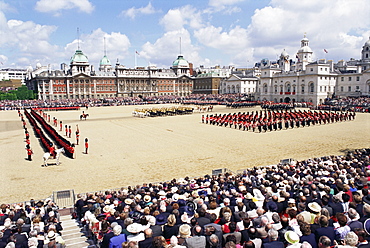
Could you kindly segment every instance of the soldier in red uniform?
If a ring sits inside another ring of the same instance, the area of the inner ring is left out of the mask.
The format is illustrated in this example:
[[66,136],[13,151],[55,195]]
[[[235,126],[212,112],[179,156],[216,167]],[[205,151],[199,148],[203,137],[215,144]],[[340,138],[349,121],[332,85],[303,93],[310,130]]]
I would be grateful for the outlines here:
[[72,131],[71,126],[69,126],[68,131],[68,137],[71,138]]
[[51,157],[52,155],[55,160],[56,155],[55,148],[53,144],[51,142],[50,145],[49,151],[51,155]]
[[26,145],[27,154],[28,158],[26,158],[30,161],[32,161],[32,156],[33,152],[31,148],[30,149],[30,145]]
[[77,124],[76,127],[76,134],[75,132],[76,136],[76,145],[79,145],[79,138],[80,134],[79,133],[79,128]]
[[88,154],[88,149],[89,145],[88,142],[88,138],[85,138],[85,154]]
[[60,131],[62,131],[62,125],[63,127],[62,122],[62,121],[60,121]]

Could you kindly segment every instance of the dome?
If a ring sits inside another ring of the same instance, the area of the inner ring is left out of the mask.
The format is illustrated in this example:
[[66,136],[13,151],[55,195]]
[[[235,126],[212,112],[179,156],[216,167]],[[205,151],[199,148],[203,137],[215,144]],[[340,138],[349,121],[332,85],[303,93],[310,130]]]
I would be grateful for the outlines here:
[[189,68],[189,64],[187,60],[184,59],[182,55],[179,55],[177,59],[174,61],[172,65],[174,66],[172,67],[184,67]]
[[42,67],[41,63],[38,62],[36,65],[36,67],[37,69]]
[[304,41],[308,42],[309,40],[305,35],[304,38],[300,41]]
[[73,55],[71,59],[71,63],[88,63],[88,59],[86,55],[85,56],[81,50],[76,50],[75,54]]
[[285,50],[285,48],[281,54],[281,56],[285,57],[289,55],[288,54]]
[[307,46],[305,46],[301,47],[298,51],[298,53],[312,53],[312,52],[311,48]]
[[369,36],[369,40],[365,42],[364,46],[370,46],[370,38]]
[[100,64],[101,66],[106,65],[111,65],[111,63],[109,59],[108,59],[106,55],[104,55],[104,57],[100,60]]

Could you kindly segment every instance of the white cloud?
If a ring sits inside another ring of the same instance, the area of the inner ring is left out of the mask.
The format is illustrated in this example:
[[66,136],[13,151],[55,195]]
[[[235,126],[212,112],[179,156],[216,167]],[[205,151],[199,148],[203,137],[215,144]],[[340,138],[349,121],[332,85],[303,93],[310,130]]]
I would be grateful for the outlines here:
[[152,5],[150,2],[149,2],[147,6],[139,8],[137,8],[133,7],[127,10],[122,11],[121,14],[121,15],[126,16],[132,19],[135,19],[136,16],[140,14],[144,14],[147,15],[152,14],[158,12]]
[[[0,24],[2,27],[0,30],[0,35],[2,38],[0,41],[0,46],[12,52],[10,53],[15,55],[11,60],[16,60],[20,63],[27,61],[28,64],[20,64],[24,66],[28,66],[30,61],[36,58],[40,60],[49,61],[53,60],[53,58],[58,56],[58,46],[49,43],[49,38],[51,34],[55,32],[57,28],[54,26],[40,25],[30,21],[25,22],[18,20],[6,20],[6,18],[1,11],[0,13]],[[10,57],[8,56],[3,55],[1,56]]]
[[187,5],[182,7],[174,9],[170,9],[163,17],[160,21],[160,24],[164,26],[166,31],[171,31],[178,30],[183,28],[187,25],[191,28],[196,29],[200,28],[203,26],[201,12],[199,11],[195,8],[189,5]]
[[15,10],[13,7],[3,1],[0,1],[0,9],[3,11],[9,11],[14,12]]
[[[313,50],[316,58],[324,57],[323,48],[333,51],[343,50],[337,53],[337,57],[331,58],[335,60],[341,59],[338,54],[344,58],[350,54],[360,54],[358,47],[360,46],[359,42],[364,42],[363,38],[363,33],[368,31],[370,20],[367,13],[370,13],[370,6],[367,0],[355,0],[351,1],[341,0],[330,0],[324,1],[318,0],[302,1],[298,3],[293,0],[272,0],[269,6],[256,10],[254,14],[251,18],[251,23],[248,27],[248,36],[251,42],[251,46],[256,47],[255,54],[260,56],[274,58],[274,54],[268,54],[268,49],[272,47],[281,51],[285,48],[292,58],[299,48],[300,41],[305,32],[310,41],[310,46]],[[350,39],[352,45],[347,44]],[[258,60],[262,57],[255,57]]]
[[205,64],[204,60],[199,56],[199,48],[195,46],[191,43],[191,36],[188,30],[183,28],[178,30],[167,32],[160,38],[156,40],[153,44],[149,42],[145,43],[142,47],[142,49],[140,52],[140,58],[145,59],[149,63],[157,65],[159,67],[166,67],[170,66],[170,63],[175,60],[180,52],[180,36],[181,38],[181,52],[184,56],[185,59],[194,64]]
[[238,26],[232,29],[228,32],[223,31],[221,27],[209,26],[195,31],[194,35],[198,40],[198,41],[207,46],[225,51],[225,53],[233,53],[247,47],[248,45],[247,34],[247,30]]
[[244,0],[210,0],[209,2],[209,6],[221,8],[219,7],[223,7],[229,5],[234,5],[240,2],[246,1]]
[[[90,64],[94,65],[98,65],[100,61],[104,55],[104,37],[105,39],[107,56],[110,60],[113,67],[115,63],[117,58],[122,58],[128,54],[128,50],[131,45],[129,39],[126,35],[119,33],[113,32],[109,34],[104,32],[99,28],[88,34],[82,34],[80,38],[80,48],[83,52],[88,58]],[[73,55],[78,47],[78,40],[75,40],[65,46],[65,55],[64,62]]]
[[0,53],[0,63],[2,68],[5,64],[6,66],[7,60],[8,62],[8,57],[4,55],[2,55]]
[[224,15],[231,15],[234,13],[240,12],[241,10],[241,8],[236,6],[233,6],[241,2],[246,1],[244,0],[210,0],[209,3],[209,5],[210,7],[204,10],[204,13],[210,13],[208,14],[216,13]]
[[77,9],[82,12],[90,13],[94,10],[94,6],[92,4],[89,0],[39,0],[36,4],[35,9],[40,12],[51,12],[57,14],[55,15],[59,15],[61,10]]

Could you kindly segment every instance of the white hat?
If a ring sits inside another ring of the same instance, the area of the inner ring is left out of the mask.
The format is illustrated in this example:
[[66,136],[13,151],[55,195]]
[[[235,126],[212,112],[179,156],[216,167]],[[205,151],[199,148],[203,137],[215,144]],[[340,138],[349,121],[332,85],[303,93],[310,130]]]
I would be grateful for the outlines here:
[[293,231],[287,231],[284,236],[286,241],[291,244],[295,244],[299,242],[299,238],[298,234]]
[[138,233],[142,231],[143,226],[137,223],[133,223],[127,226],[127,231],[131,233]]
[[313,212],[318,213],[321,211],[321,206],[316,202],[312,202],[308,204],[308,208]]
[[47,236],[49,240],[54,240],[56,237],[56,235],[54,231],[49,231]]

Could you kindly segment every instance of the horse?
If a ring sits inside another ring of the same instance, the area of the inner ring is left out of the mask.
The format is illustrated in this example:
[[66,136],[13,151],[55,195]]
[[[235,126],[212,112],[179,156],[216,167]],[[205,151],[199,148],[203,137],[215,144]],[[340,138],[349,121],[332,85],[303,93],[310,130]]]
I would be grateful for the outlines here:
[[86,118],[90,115],[88,114],[84,114],[80,115],[80,120],[85,119],[86,121]]
[[[55,151],[56,155],[55,160],[56,158],[56,165],[59,165],[60,164],[59,160],[60,154],[65,152],[64,148],[63,147],[59,149],[56,149]],[[53,159],[50,157],[52,157],[50,153],[48,152],[43,155],[44,164],[43,166],[47,167],[48,165],[47,163],[49,159]]]

